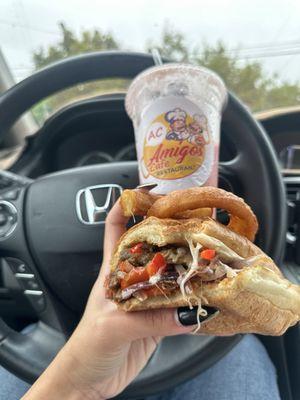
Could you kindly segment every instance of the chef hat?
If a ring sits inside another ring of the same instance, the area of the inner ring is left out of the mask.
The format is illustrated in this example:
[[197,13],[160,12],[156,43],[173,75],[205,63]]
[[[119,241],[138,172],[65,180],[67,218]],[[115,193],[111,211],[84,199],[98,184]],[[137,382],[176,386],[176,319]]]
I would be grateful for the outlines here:
[[193,118],[198,124],[205,125],[207,124],[207,117],[206,119],[205,115],[201,114],[202,115],[196,114],[193,117]]
[[172,123],[177,120],[185,120],[186,118],[186,112],[179,108],[175,108],[175,109],[170,111],[166,113],[165,118],[167,122]]

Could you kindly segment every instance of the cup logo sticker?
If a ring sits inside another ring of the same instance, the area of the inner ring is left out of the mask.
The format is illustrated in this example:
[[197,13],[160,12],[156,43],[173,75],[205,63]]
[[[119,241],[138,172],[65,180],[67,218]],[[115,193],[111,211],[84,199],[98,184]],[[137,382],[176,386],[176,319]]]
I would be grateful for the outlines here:
[[206,117],[202,114],[197,114],[191,115],[179,107],[165,113],[158,115],[152,122],[146,132],[144,143],[143,162],[148,174],[159,179],[171,180],[181,178],[190,175],[200,168],[204,161],[208,146],[211,142],[211,137],[208,126]]

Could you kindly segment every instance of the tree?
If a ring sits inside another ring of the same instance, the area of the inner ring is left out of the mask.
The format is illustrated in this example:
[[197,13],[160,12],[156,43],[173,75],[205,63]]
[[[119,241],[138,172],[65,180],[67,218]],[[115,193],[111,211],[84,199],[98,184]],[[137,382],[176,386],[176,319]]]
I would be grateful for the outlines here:
[[246,105],[255,111],[279,107],[295,105],[300,102],[300,87],[298,83],[282,82],[280,84],[277,76],[267,76],[261,63],[257,62],[244,62],[242,65],[238,58],[238,54],[232,55],[221,41],[212,46],[205,43],[204,42],[200,48],[197,44],[193,49],[188,46],[182,33],[175,31],[169,25],[165,25],[160,39],[158,43],[152,42],[150,46],[158,48],[162,55],[171,60],[178,61],[187,61],[211,69],[221,76],[229,90],[234,93],[245,102]]
[[289,106],[294,106],[299,103],[300,99],[300,89],[299,85],[291,84],[288,82],[286,82],[278,86],[274,85],[272,86],[267,93],[267,94],[264,106],[265,107],[260,109],[266,109],[271,108],[282,107],[282,105]]
[[[300,100],[300,87],[298,83],[280,82],[278,76],[268,76],[264,70],[262,64],[257,61],[252,62],[248,61],[242,63],[238,58],[238,53],[233,55],[221,41],[212,46],[205,43],[197,44],[193,47],[189,46],[183,33],[171,27],[167,22],[163,28],[160,39],[156,41],[150,40],[146,41],[146,50],[150,51],[154,47],[158,49],[162,57],[176,62],[188,62],[209,68],[217,73],[222,77],[228,88],[244,101],[246,105],[255,111],[298,104]],[[78,38],[65,24],[60,23],[61,40],[55,45],[50,46],[46,49],[41,48],[33,54],[33,61],[37,69],[45,66],[50,63],[66,57],[86,52],[116,49],[121,49],[120,44],[112,33],[104,33],[97,29],[90,31],[84,30]],[[126,80],[115,79],[82,84],[59,93],[43,103],[43,110],[54,110],[77,98],[84,98],[114,90],[125,90],[128,84]],[[39,115],[42,115],[41,109]]]
[[61,36],[61,40],[56,45],[50,46],[46,50],[42,48],[33,53],[33,61],[36,69],[38,69],[63,58],[93,51],[99,51],[119,49],[120,45],[111,33],[103,33],[98,30],[89,31],[85,30],[82,32],[80,37],[78,39],[75,35],[62,21],[59,25]]
[[274,75],[272,76],[267,76],[260,62],[248,62],[241,64],[238,59],[238,55],[234,56],[230,55],[222,42],[218,42],[215,46],[204,45],[204,48],[200,56],[194,57],[194,62],[218,73],[222,78],[229,89],[239,97],[254,111],[262,110],[270,108],[280,107],[294,105],[298,103],[300,99],[300,86],[296,83],[294,84],[286,82],[279,83],[278,77]]
[[253,110],[261,109],[265,100],[266,92],[272,80],[265,76],[262,66],[259,62],[247,62],[242,65],[239,62],[236,56],[230,55],[222,42],[218,42],[215,46],[204,45],[202,53],[198,56],[194,56],[194,62],[200,65],[215,71],[224,81],[229,90],[236,94],[239,97]]
[[[41,48],[37,51],[33,53],[33,60],[36,70],[61,59],[87,52],[120,49],[120,44],[114,37],[112,33],[103,33],[97,29],[90,31],[84,30],[78,38],[65,24],[61,22],[59,25],[61,37],[58,43],[45,49]],[[110,79],[106,80],[83,83],[67,89],[45,99],[34,107],[33,113],[37,121],[41,123],[50,115],[58,109],[74,101],[98,95],[106,92],[117,91],[123,91],[127,89],[128,81],[123,79]]]
[[154,48],[158,50],[162,58],[180,62],[187,62],[189,59],[189,49],[184,36],[181,32],[177,31],[171,27],[167,22],[163,28],[160,43],[156,43],[152,40],[148,40],[146,44],[146,51],[149,52]]

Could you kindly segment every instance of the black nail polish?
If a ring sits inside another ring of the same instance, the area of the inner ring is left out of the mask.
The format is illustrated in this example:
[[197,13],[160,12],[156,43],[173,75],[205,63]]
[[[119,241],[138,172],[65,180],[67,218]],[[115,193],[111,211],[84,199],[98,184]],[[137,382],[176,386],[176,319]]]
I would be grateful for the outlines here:
[[[196,325],[197,323],[197,313],[198,307],[196,306],[191,309],[188,307],[181,307],[177,309],[178,317],[179,322],[184,326]],[[207,316],[200,316],[200,322],[203,322],[216,316],[219,312],[216,308],[210,307],[203,307],[207,312]]]

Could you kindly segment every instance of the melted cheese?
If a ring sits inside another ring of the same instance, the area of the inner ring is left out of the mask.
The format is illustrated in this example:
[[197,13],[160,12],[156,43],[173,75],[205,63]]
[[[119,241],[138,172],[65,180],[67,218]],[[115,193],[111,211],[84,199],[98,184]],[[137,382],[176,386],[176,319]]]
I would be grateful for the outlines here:
[[[179,287],[182,294],[183,298],[189,305],[190,309],[194,308],[190,300],[196,300],[197,304],[197,326],[193,332],[194,335],[200,330],[201,326],[200,317],[203,316],[203,317],[207,316],[207,311],[202,306],[202,297],[200,293],[200,297],[196,296],[192,293],[187,293],[185,285],[193,276],[197,272],[198,268],[199,252],[203,246],[198,242],[195,246],[192,240],[188,238],[186,238],[192,257],[192,262],[188,265],[188,269],[186,270],[180,265],[175,267],[179,275],[182,279],[180,280]],[[227,256],[227,258],[238,259],[244,259],[220,241],[213,239],[213,246],[216,250],[218,252]],[[235,277],[240,270],[236,271],[227,265],[222,263],[227,277],[231,278]],[[155,286],[159,288],[163,295],[170,301],[167,295],[158,287],[157,283],[160,279],[161,275],[158,273],[151,277],[150,276],[149,282],[154,284]],[[206,242],[211,240],[210,236],[200,233],[202,234],[198,234],[199,239],[201,235]],[[203,297],[203,300],[207,301]],[[216,241],[218,242],[216,246]]]
[[155,282],[155,286],[158,290],[159,288],[159,290],[162,294],[169,302],[170,304],[171,302],[171,301],[169,297],[167,295],[163,290],[164,289],[161,289]]
[[201,297],[197,297],[191,293],[187,293],[185,286],[189,280],[197,271],[199,267],[198,266],[199,252],[203,246],[199,242],[195,246],[191,239],[186,238],[188,243],[192,257],[192,262],[188,266],[188,270],[182,273],[182,279],[179,286],[181,292],[184,299],[188,302],[190,309],[194,308],[191,301],[193,299],[197,301],[197,327],[193,333],[198,332],[201,327],[200,316],[207,316],[207,311],[202,308],[202,301]]
[[192,262],[188,265],[188,269],[185,274],[184,274],[179,286],[184,300],[188,302],[190,309],[192,308],[192,304],[191,304],[186,292],[185,287],[186,282],[193,276],[198,268],[198,264],[199,252],[202,247],[201,243],[197,243],[195,247],[193,243],[191,240],[187,239],[187,240],[190,250],[192,257]]
[[130,212],[132,216],[134,224],[136,224],[136,223],[135,214],[134,216],[133,212]]
[[200,316],[207,316],[207,312],[206,310],[202,308],[202,302],[201,298],[198,298],[197,301],[198,301],[197,308],[198,306],[197,313],[197,328],[191,333],[195,334],[199,331],[201,327]]
[[226,274],[227,279],[228,278],[232,278],[236,277],[238,273],[242,271],[242,269],[238,270],[232,268],[225,264],[220,261],[218,262],[222,264],[221,265],[223,269]]
[[274,273],[276,272],[272,269],[264,265],[262,267],[267,270],[273,273]]
[[156,285],[160,280],[161,279],[161,275],[159,273],[155,273],[157,274],[153,275],[149,278],[149,282],[152,284]]
[[194,239],[203,243],[204,243],[205,247],[215,249],[218,254],[228,260],[243,260],[244,258],[240,256],[234,251],[227,246],[221,241],[215,238],[210,237],[210,236],[200,232],[201,233],[194,234],[193,237]]
[[230,267],[224,264],[222,265],[226,273],[226,275],[228,278],[232,278],[236,276],[237,275],[237,271],[236,271]]

